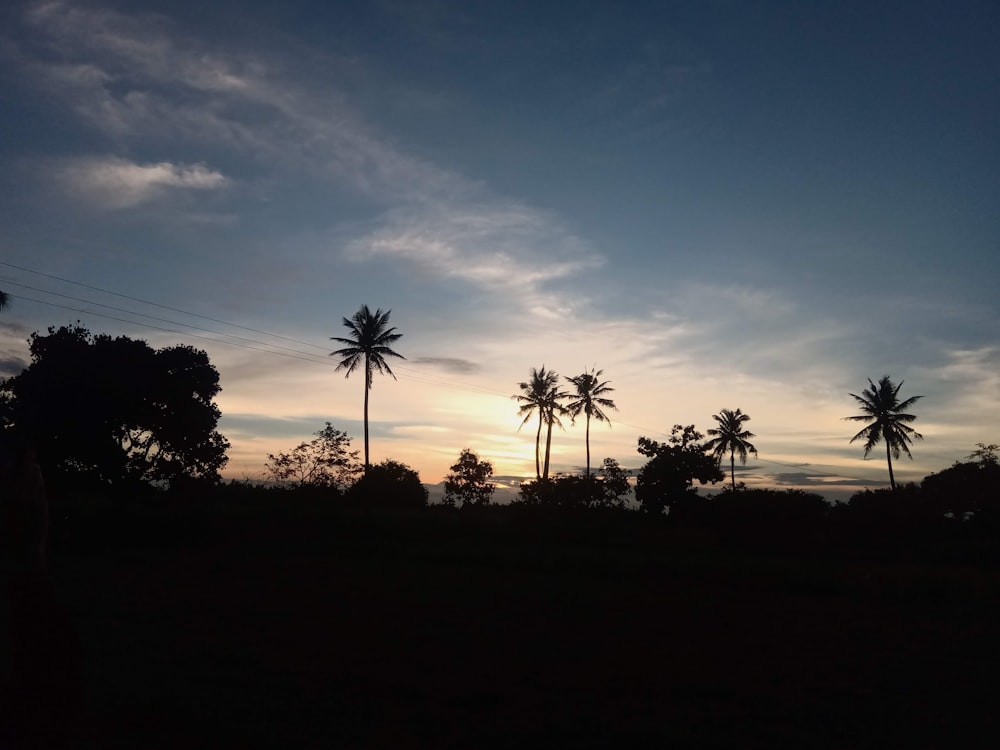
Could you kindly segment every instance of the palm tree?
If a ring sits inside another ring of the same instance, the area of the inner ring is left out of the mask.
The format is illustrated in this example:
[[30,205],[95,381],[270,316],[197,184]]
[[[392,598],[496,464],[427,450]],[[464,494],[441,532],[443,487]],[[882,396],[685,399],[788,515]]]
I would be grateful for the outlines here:
[[[544,406],[544,417],[547,427],[546,447],[542,472],[542,479],[548,479],[549,473],[551,441],[553,423],[563,429],[559,416],[567,413],[565,407],[560,402],[570,396],[567,392],[558,390],[557,384],[548,392]],[[559,375],[553,373],[557,380]]]
[[343,318],[343,325],[350,330],[350,338],[330,337],[332,341],[345,344],[345,348],[334,351],[329,355],[340,357],[336,370],[346,369],[346,378],[363,362],[366,379],[364,403],[364,468],[366,475],[370,466],[369,455],[369,392],[373,383],[373,372],[386,373],[396,378],[384,358],[388,356],[406,359],[389,346],[403,336],[396,332],[395,327],[389,328],[388,323],[391,311],[382,312],[379,307],[373,315],[367,305],[363,305],[351,319]]
[[[542,425],[548,422],[548,412],[553,393],[557,388],[559,375],[553,371],[547,370],[544,365],[539,369],[532,368],[530,381],[518,383],[522,393],[511,396],[521,404],[518,412],[518,416],[525,415],[519,429],[525,425],[537,410],[539,417],[539,423],[536,435],[536,448],[535,452],[536,472],[536,478],[541,479],[542,475],[540,456],[540,440]],[[546,467],[548,462],[548,455],[546,455]]]
[[892,457],[899,458],[902,451],[913,460],[909,448],[913,438],[922,439],[922,435],[908,426],[917,416],[902,411],[924,396],[915,396],[900,402],[898,396],[903,380],[897,385],[893,384],[889,376],[885,374],[876,386],[869,377],[870,388],[863,391],[862,395],[850,394],[860,405],[862,414],[843,418],[849,421],[872,421],[851,439],[851,443],[860,439],[865,439],[865,449],[864,456],[867,457],[875,445],[881,440],[885,442],[891,489],[895,490],[896,486],[892,466]]
[[589,439],[591,417],[596,421],[611,422],[601,408],[618,409],[613,401],[603,397],[616,389],[609,387],[608,381],[600,382],[600,377],[604,370],[592,370],[566,379],[576,387],[575,399],[566,405],[566,410],[573,420],[582,412],[586,417],[586,477],[590,478],[590,467],[591,461]]
[[743,429],[743,424],[750,419],[749,415],[742,413],[738,407],[736,410],[722,409],[719,415],[712,415],[720,427],[707,429],[707,434],[714,437],[705,444],[705,449],[710,449],[720,462],[726,452],[730,452],[732,489],[736,490],[735,475],[735,456],[739,455],[742,465],[746,463],[748,452],[757,456],[757,451],[754,445],[749,442],[750,438],[756,437],[752,432]]

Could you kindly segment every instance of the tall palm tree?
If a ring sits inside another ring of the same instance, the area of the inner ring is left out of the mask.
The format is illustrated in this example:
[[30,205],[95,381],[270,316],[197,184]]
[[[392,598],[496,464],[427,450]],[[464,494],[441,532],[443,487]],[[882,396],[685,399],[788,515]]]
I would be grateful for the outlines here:
[[395,376],[384,359],[388,356],[406,359],[389,347],[402,336],[394,327],[387,327],[391,311],[382,312],[380,308],[373,314],[367,305],[363,305],[351,318],[343,318],[343,325],[350,330],[349,338],[330,337],[332,341],[345,344],[344,348],[332,352],[330,356],[341,357],[336,370],[346,369],[346,378],[363,363],[366,379],[364,402],[364,469],[366,474],[370,466],[369,453],[369,392],[373,383],[373,372]]
[[914,438],[922,440],[923,436],[907,425],[915,420],[916,416],[903,411],[924,396],[915,396],[900,402],[898,396],[899,391],[904,381],[895,386],[887,374],[880,379],[877,386],[868,378],[870,388],[863,391],[862,395],[850,394],[860,405],[862,414],[843,418],[849,421],[871,421],[851,439],[851,443],[861,439],[865,440],[865,458],[880,440],[885,442],[891,489],[896,489],[892,465],[892,457],[899,458],[902,451],[912,460],[909,446]]
[[568,382],[575,386],[576,393],[569,395],[573,400],[566,404],[566,410],[573,420],[582,412],[586,417],[586,477],[590,478],[590,468],[591,460],[589,440],[591,418],[598,421],[611,422],[601,408],[617,409],[613,400],[603,397],[616,389],[609,386],[608,381],[600,382],[600,378],[603,374],[603,370],[592,370],[573,377],[567,377]]
[[[568,395],[558,390],[559,374],[543,366],[539,369],[531,368],[531,380],[519,383],[521,393],[511,396],[521,404],[518,412],[519,416],[524,415],[521,427],[529,421],[535,412],[539,413],[539,422],[536,434],[536,443],[535,458],[537,479],[548,478],[548,473],[552,424],[561,424],[558,418],[563,409],[559,402]],[[543,469],[541,458],[540,438],[543,424],[548,426],[545,456]]]
[[719,415],[713,415],[719,426],[707,430],[707,434],[714,437],[705,444],[705,449],[710,449],[720,462],[726,452],[730,452],[731,466],[731,475],[732,489],[736,490],[735,475],[735,457],[739,455],[742,465],[746,463],[748,452],[757,455],[757,451],[754,445],[749,442],[750,438],[757,437],[752,432],[743,429],[743,424],[751,419],[749,415],[742,413],[738,407],[736,410],[722,409]]
[[542,471],[542,480],[548,479],[550,462],[551,440],[553,424],[563,428],[559,417],[567,413],[561,402],[570,396],[567,392],[559,390],[557,384],[548,392],[544,406],[544,417],[547,428],[547,433],[544,460]]

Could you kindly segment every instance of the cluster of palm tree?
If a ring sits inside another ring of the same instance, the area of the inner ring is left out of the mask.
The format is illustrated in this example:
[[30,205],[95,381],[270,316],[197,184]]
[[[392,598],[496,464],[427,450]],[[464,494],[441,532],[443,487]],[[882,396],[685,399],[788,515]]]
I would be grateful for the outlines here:
[[[523,416],[522,427],[537,413],[538,419],[535,444],[536,478],[548,480],[553,426],[562,427],[561,417],[568,417],[574,422],[582,413],[586,420],[586,477],[590,477],[590,421],[611,422],[604,409],[617,409],[615,402],[606,396],[615,390],[607,381],[602,381],[603,371],[594,368],[564,380],[574,388],[570,391],[561,389],[562,380],[559,374],[543,366],[531,369],[530,379],[519,384],[520,392],[511,397],[520,403],[518,415]],[[912,459],[909,447],[913,439],[922,439],[922,435],[909,426],[917,417],[904,411],[923,396],[916,396],[901,401],[898,394],[904,382],[895,385],[887,374],[876,384],[869,378],[869,387],[860,394],[850,394],[860,405],[862,413],[844,419],[870,422],[849,441],[865,440],[865,458],[880,441],[885,443],[891,488],[896,487],[892,464],[903,452]],[[364,416],[364,465],[366,474],[370,466],[369,439],[369,396],[375,372],[395,376],[384,358],[388,357],[405,358],[390,347],[403,335],[389,326],[390,310],[371,312],[367,305],[363,305],[351,318],[343,318],[343,324],[349,331],[349,337],[330,337],[345,346],[330,354],[341,358],[336,370],[346,369],[346,377],[363,365],[365,377]],[[749,454],[757,455],[757,450],[749,439],[757,436],[744,427],[750,416],[738,409],[724,409],[713,417],[718,426],[707,431],[712,438],[706,444],[720,462],[728,452],[732,485],[735,490],[735,461],[737,456],[744,465]],[[0,290],[0,310],[9,305],[9,296]],[[546,430],[544,458],[541,449],[541,434],[544,426]]]
[[[540,369],[532,368],[530,380],[519,383],[521,393],[511,396],[521,404],[517,414],[524,416],[522,427],[537,413],[539,419],[536,434],[536,448],[535,452],[536,474],[537,479],[548,479],[549,473],[552,429],[554,425],[562,427],[561,416],[567,416],[574,422],[582,413],[586,419],[586,477],[590,476],[591,455],[589,441],[591,420],[611,422],[603,409],[617,409],[615,403],[605,396],[615,390],[607,381],[601,381],[603,370],[593,369],[564,379],[575,388],[572,392],[560,390],[560,376],[543,365]],[[543,462],[541,458],[541,433],[543,424],[546,428],[546,442]]]

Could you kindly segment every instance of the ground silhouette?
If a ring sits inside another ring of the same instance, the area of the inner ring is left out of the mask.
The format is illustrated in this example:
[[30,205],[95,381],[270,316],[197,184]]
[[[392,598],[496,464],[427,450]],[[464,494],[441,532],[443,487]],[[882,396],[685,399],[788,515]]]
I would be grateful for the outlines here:
[[981,547],[977,564],[942,558],[942,544],[893,551],[831,540],[788,553],[766,544],[736,544],[725,533],[612,510],[560,511],[542,507],[481,508],[469,515],[446,508],[374,511],[233,486],[210,502],[163,508],[111,510],[77,518],[72,535],[59,533],[52,576],[84,639],[89,677],[80,747],[192,747],[217,743],[245,747],[434,748],[572,746],[806,747],[963,746],[992,728],[992,686],[1000,660],[994,647],[1000,626],[991,614],[999,581],[995,547]]

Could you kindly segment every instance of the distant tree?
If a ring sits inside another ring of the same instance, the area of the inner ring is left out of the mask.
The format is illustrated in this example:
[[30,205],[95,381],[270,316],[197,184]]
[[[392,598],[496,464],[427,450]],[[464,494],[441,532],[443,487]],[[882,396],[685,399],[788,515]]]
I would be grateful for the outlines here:
[[350,438],[347,434],[332,427],[331,422],[326,422],[323,429],[316,432],[313,440],[301,443],[290,451],[268,455],[264,473],[275,482],[296,487],[334,487],[341,491],[352,484],[361,470],[358,461],[358,451],[350,451]]
[[863,391],[862,395],[850,394],[861,407],[861,414],[843,418],[849,421],[870,422],[851,439],[851,443],[863,438],[865,442],[865,458],[881,440],[885,443],[891,489],[896,489],[892,465],[892,457],[899,459],[902,452],[912,459],[909,447],[913,439],[922,439],[923,436],[907,425],[915,420],[917,416],[903,412],[923,396],[915,396],[900,402],[898,394],[903,382],[895,386],[886,374],[880,380],[877,386],[869,379],[870,388]]
[[426,506],[429,494],[421,482],[418,473],[406,464],[387,459],[376,465],[370,466],[368,471],[347,491],[347,499],[368,507],[395,508],[403,509],[422,508]]
[[590,478],[590,448],[589,439],[591,418],[604,422],[611,422],[602,409],[617,409],[614,401],[605,397],[616,389],[610,387],[607,381],[601,383],[600,378],[603,374],[603,370],[592,370],[567,379],[575,388],[575,393],[569,396],[572,400],[564,407],[573,420],[582,413],[586,416],[586,465],[585,476]]
[[[531,368],[531,380],[519,383],[520,392],[512,397],[521,404],[518,415],[525,415],[521,426],[527,423],[536,411],[539,417],[539,424],[536,434],[536,479],[548,479],[552,427],[554,423],[562,427],[558,416],[565,411],[560,402],[568,395],[558,389],[559,373],[546,369],[544,365],[539,369]],[[547,433],[544,466],[541,465],[540,452],[540,437],[543,424],[547,426]]]
[[601,482],[593,477],[557,474],[553,477],[521,483],[519,493],[520,503],[527,505],[535,505],[561,509],[581,509],[600,505],[602,494]]
[[155,350],[144,341],[121,336],[95,335],[79,324],[32,334],[28,342],[32,361],[23,372],[0,383],[0,428],[18,432],[34,442],[49,476],[75,482],[86,481],[112,488],[144,483],[173,484],[186,478],[219,479],[218,471],[225,465],[228,442],[216,429],[220,412],[212,399],[220,392],[219,375],[204,351],[181,345]]
[[662,443],[643,437],[638,438],[638,453],[651,458],[638,473],[635,492],[642,511],[656,515],[662,514],[665,509],[697,492],[693,485],[696,480],[702,485],[725,480],[715,457],[706,453],[706,446],[699,442],[705,437],[692,426],[674,425],[667,443]]
[[954,463],[951,467],[925,477],[921,484],[921,492],[933,500],[942,510],[960,518],[970,515],[979,522],[987,515],[994,520],[1000,520],[1000,462],[997,457],[998,445],[978,443],[977,449],[969,455],[970,461]]
[[630,491],[630,487],[628,478],[631,472],[622,468],[614,458],[604,458],[601,478],[602,494],[602,505],[608,507],[617,507],[623,509],[628,495]]
[[374,371],[395,377],[384,357],[406,358],[391,349],[391,345],[401,337],[394,327],[388,327],[391,310],[383,312],[378,308],[373,315],[367,305],[363,305],[351,318],[343,318],[343,325],[350,330],[349,338],[331,337],[332,340],[347,346],[331,353],[330,356],[341,357],[336,370],[346,369],[345,378],[363,364],[365,375],[364,418],[364,469],[366,473],[370,467],[369,440],[369,392],[372,388]]
[[467,448],[462,451],[456,464],[452,465],[445,482],[444,504],[455,507],[456,501],[461,501],[462,507],[489,505],[496,486],[488,480],[493,476],[493,465],[487,461],[481,461],[477,455]]
[[8,294],[0,290],[0,310],[4,310],[8,307],[10,303],[10,299]]
[[735,456],[739,455],[742,464],[746,463],[748,452],[757,455],[757,450],[748,440],[756,436],[751,432],[743,429],[743,424],[750,419],[749,415],[743,414],[739,408],[735,410],[722,409],[720,414],[712,415],[720,427],[707,430],[707,434],[713,438],[706,443],[706,449],[711,450],[719,462],[728,451],[731,461],[731,472],[732,490],[736,491],[735,472]]
[[998,458],[998,452],[1000,452],[1000,445],[994,444],[985,444],[981,442],[976,444],[977,449],[970,453],[967,458],[972,461],[978,462],[982,465],[998,465],[1000,462]]

